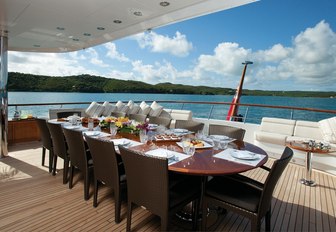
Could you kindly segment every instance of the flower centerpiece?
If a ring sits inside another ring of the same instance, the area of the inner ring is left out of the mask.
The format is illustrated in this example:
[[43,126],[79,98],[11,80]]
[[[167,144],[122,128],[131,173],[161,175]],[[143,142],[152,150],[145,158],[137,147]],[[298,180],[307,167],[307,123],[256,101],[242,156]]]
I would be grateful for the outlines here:
[[139,123],[131,120],[130,121],[128,117],[120,117],[116,118],[112,117],[107,117],[100,122],[100,127],[103,128],[109,128],[111,124],[113,124],[118,128],[118,132],[122,133],[126,133],[139,134],[140,130],[147,129],[148,125],[148,123]]

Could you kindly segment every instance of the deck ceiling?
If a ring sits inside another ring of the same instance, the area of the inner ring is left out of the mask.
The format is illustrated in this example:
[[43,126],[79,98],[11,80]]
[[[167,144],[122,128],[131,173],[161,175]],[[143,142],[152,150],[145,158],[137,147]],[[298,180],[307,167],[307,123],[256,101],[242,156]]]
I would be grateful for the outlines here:
[[151,29],[188,19],[224,10],[256,1],[257,0],[0,0],[0,35],[8,38],[8,48],[12,51],[47,52],[65,52],[74,51],[104,43]]

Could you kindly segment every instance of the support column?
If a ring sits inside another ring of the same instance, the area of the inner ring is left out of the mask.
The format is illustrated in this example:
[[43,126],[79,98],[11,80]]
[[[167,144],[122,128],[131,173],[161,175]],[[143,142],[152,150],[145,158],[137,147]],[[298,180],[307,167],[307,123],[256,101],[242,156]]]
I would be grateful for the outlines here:
[[7,89],[8,73],[8,38],[1,35],[0,36],[0,158],[2,158],[8,155],[7,143],[8,125],[8,93]]

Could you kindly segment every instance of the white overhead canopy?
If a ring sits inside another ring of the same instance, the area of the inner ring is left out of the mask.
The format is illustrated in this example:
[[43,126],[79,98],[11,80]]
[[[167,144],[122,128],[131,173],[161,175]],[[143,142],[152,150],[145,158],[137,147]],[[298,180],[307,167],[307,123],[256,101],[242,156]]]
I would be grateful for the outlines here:
[[104,43],[151,29],[195,17],[231,8],[256,1],[257,0],[140,0],[0,0],[0,36],[8,37],[8,50],[17,51],[42,52],[65,52],[74,51]]

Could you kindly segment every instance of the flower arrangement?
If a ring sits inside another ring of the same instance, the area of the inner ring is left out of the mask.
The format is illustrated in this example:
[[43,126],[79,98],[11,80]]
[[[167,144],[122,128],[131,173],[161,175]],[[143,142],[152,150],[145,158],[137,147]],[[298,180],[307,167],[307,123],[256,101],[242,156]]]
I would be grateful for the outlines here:
[[138,134],[140,130],[146,129],[146,131],[148,127],[148,123],[141,123],[135,122],[131,120],[130,121],[128,117],[121,117],[117,118],[111,117],[107,117],[100,122],[100,127],[103,128],[107,128],[113,123],[117,128],[118,126],[118,132],[123,133],[127,133]]

